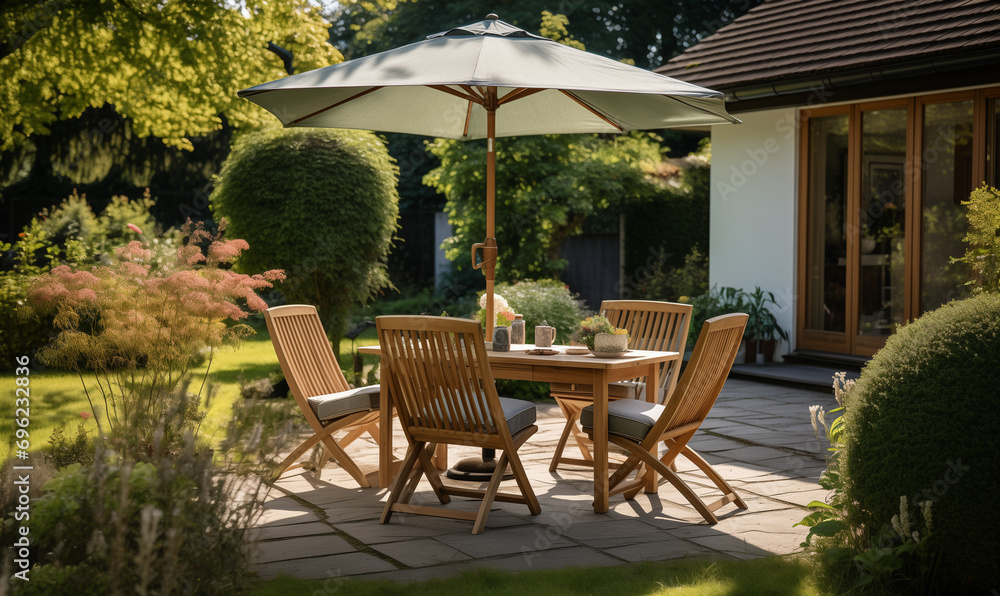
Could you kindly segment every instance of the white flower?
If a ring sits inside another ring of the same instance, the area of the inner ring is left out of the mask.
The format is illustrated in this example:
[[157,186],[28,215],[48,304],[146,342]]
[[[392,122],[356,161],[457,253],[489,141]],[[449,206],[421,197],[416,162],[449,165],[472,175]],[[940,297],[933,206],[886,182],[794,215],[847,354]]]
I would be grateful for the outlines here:
[[900,497],[900,503],[899,524],[902,529],[901,536],[904,537],[910,534],[910,526],[908,516],[908,505],[906,495]]
[[822,407],[818,405],[814,405],[809,407],[810,417],[810,421],[814,431],[818,436],[818,431],[817,414]]
[[927,537],[931,536],[932,520],[932,515],[931,511],[932,505],[932,501],[928,499],[921,503],[921,508],[926,527],[927,533]]
[[[509,307],[508,303],[502,296],[498,294],[494,294],[494,310],[495,312]],[[485,309],[487,301],[487,295],[485,292],[480,298],[479,302],[479,306]]]

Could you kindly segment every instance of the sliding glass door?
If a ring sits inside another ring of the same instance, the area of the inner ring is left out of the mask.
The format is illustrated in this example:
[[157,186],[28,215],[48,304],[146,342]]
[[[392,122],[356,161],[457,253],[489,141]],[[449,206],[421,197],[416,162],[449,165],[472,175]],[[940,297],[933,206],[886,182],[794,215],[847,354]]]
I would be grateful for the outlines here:
[[980,182],[1000,183],[1000,89],[805,110],[802,114],[800,186],[799,295],[797,318],[798,348],[862,355],[873,355],[897,326],[945,303],[965,295],[969,269],[953,260],[963,255],[967,226],[963,203]]

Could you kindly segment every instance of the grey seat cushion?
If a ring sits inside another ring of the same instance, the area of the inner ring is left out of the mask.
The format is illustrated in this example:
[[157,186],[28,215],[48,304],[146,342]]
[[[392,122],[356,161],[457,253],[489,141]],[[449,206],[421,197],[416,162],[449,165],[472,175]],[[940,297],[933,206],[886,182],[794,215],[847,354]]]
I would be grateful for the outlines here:
[[335,393],[311,397],[307,400],[318,419],[323,420],[339,417],[356,412],[378,409],[380,402],[380,385],[372,385]]
[[[660,415],[664,411],[664,406],[637,400],[619,400],[608,403],[608,433],[640,442],[644,439],[655,424]],[[592,404],[582,409],[580,418],[581,424],[587,432],[592,430],[594,416]]]
[[536,408],[534,404],[528,401],[504,397],[500,397],[499,399],[511,436],[535,423],[536,419]]

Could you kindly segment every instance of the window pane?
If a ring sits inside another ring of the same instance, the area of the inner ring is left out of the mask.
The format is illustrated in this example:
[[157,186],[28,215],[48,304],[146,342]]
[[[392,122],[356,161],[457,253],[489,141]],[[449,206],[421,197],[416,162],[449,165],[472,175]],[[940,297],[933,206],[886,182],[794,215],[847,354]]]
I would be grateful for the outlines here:
[[972,176],[972,147],[973,105],[972,100],[929,105],[925,106],[923,124],[923,146],[921,150],[921,166],[923,170],[922,200],[921,279],[920,312],[932,310],[954,299],[964,297],[968,291],[964,285],[969,278],[968,268],[964,264],[951,262],[952,258],[961,257],[965,251],[964,238],[967,228],[966,209],[961,203],[969,198],[973,187]]
[[845,304],[846,290],[846,204],[848,129],[848,117],[846,114],[809,119],[808,228],[806,235],[807,249],[807,301],[805,325],[807,329],[844,332],[846,328]]
[[906,154],[907,120],[906,107],[862,113],[862,134],[861,243],[858,333],[867,335],[888,336],[897,323],[903,323],[904,269],[905,183],[904,170]]

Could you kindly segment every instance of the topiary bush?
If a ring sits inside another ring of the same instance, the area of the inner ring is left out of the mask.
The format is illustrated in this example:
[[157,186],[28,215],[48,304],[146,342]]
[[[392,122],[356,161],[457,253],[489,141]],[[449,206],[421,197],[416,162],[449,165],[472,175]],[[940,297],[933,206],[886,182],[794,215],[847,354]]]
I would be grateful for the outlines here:
[[[964,591],[979,592],[1000,584],[1000,574],[989,553],[1000,552],[1000,518],[989,501],[1000,489],[1000,421],[995,412],[1000,403],[1000,294],[986,294],[952,303],[926,314],[888,338],[886,345],[866,366],[850,398],[846,415],[847,435],[844,465],[847,521],[861,539],[878,543],[881,536],[891,535],[893,515],[900,515],[901,496],[914,509],[925,501],[932,500],[932,532],[927,545],[937,558],[935,582],[955,593]],[[918,519],[916,511],[909,512],[910,519]]]
[[228,219],[230,234],[247,240],[254,249],[246,253],[237,266],[246,273],[258,273],[278,267],[285,270],[288,278],[280,288],[288,303],[305,303],[315,305],[336,351],[346,327],[349,309],[374,297],[383,288],[391,287],[385,265],[397,226],[399,196],[396,191],[398,168],[377,136],[368,132],[309,128],[265,130],[245,136],[236,144],[225,164],[210,199],[215,216]]

